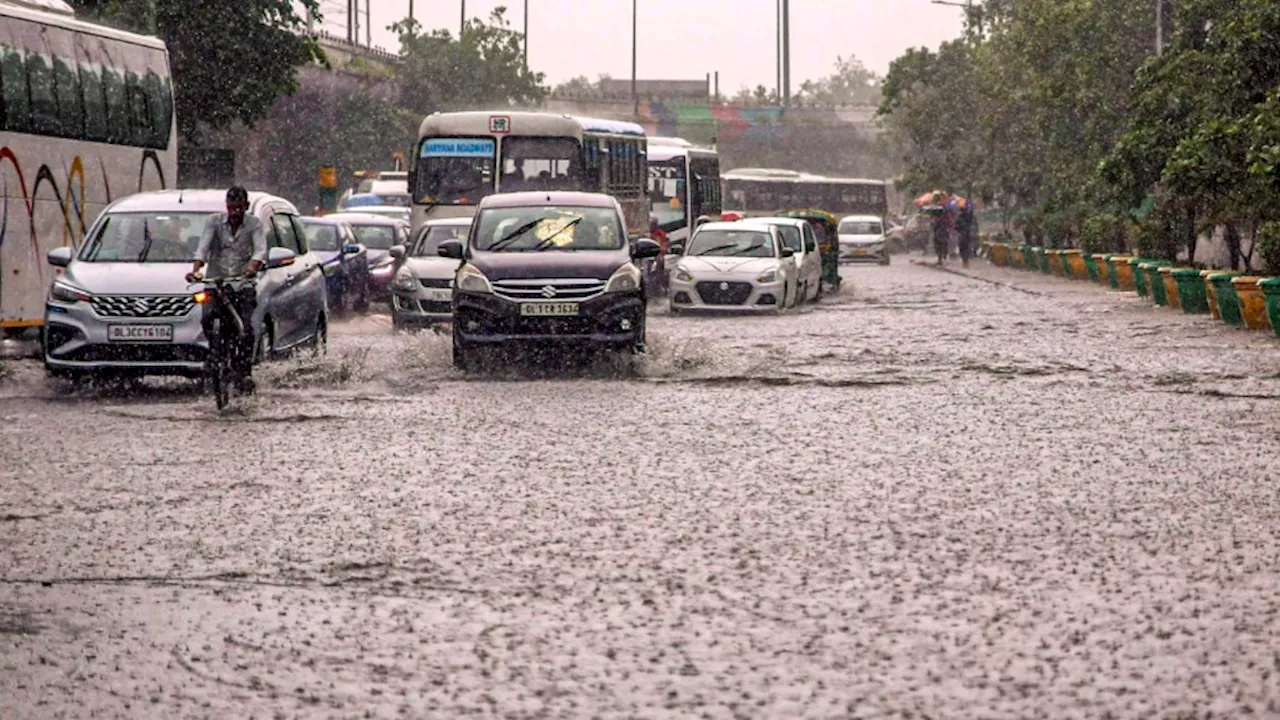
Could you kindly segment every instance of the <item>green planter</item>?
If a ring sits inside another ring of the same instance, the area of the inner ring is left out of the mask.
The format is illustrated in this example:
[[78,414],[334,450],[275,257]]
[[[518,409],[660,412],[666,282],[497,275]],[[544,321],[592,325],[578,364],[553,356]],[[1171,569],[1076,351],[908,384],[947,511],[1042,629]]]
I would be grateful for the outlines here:
[[1169,302],[1166,293],[1166,288],[1159,270],[1162,267],[1172,265],[1167,261],[1146,261],[1139,266],[1145,276],[1150,296],[1155,304],[1161,306],[1168,306]]
[[1148,297],[1150,293],[1146,280],[1146,274],[1141,266],[1145,261],[1138,258],[1131,258],[1128,260],[1134,280],[1135,290],[1140,297]]
[[1258,283],[1266,298],[1267,313],[1274,333],[1280,337],[1280,277],[1270,277],[1262,280]]
[[1227,324],[1240,327],[1244,325],[1239,299],[1231,280],[1239,274],[1232,272],[1210,274],[1207,279],[1212,284],[1222,320]]
[[1094,256],[1092,253],[1084,253],[1083,256],[1087,276],[1089,281],[1097,283],[1100,277],[1099,272],[1099,268]]
[[1172,276],[1176,280],[1179,304],[1185,314],[1209,314],[1210,310],[1204,282],[1198,269],[1188,268],[1180,268],[1172,271]]
[[1038,260],[1034,252],[1034,247],[1030,245],[1022,245],[1022,253],[1024,264],[1024,269],[1035,270],[1039,270]]

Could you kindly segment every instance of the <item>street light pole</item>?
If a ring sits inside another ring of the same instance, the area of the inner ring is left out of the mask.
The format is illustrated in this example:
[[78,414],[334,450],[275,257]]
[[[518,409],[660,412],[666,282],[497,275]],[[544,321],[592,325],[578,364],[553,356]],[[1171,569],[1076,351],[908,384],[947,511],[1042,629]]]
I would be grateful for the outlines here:
[[529,27],[528,24],[528,0],[524,0],[523,13],[523,62],[526,73],[529,67],[528,60]]
[[638,0],[632,0],[633,10],[632,64],[631,83],[631,92],[633,103],[638,103],[637,82],[637,50],[638,28]]
[[462,33],[465,28],[466,20],[466,0],[461,0],[460,29],[459,38],[461,38]]
[[782,106],[789,106],[790,94],[790,53],[789,20],[789,0],[782,0],[782,23],[783,67],[783,94],[781,100]]
[[782,96],[782,59],[783,55],[782,44],[782,0],[776,0],[776,23],[775,30],[776,52],[776,75],[775,94],[779,100]]

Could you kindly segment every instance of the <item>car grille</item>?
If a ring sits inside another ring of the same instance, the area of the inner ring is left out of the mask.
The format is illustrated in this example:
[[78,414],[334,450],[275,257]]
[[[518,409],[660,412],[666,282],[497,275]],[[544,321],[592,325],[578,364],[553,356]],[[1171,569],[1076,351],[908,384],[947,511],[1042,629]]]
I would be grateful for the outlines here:
[[710,305],[741,305],[746,302],[752,291],[752,284],[745,282],[727,282],[705,281],[696,284],[696,289],[703,302]]
[[573,279],[539,280],[502,280],[493,282],[492,286],[495,294],[506,299],[521,301],[567,301],[584,300],[603,294],[606,282],[594,279]]
[[453,283],[452,279],[448,278],[442,279],[434,279],[420,278],[420,284],[425,288],[451,288]]
[[194,305],[193,295],[98,295],[93,297],[92,306],[95,313],[101,317],[161,318],[185,317]]

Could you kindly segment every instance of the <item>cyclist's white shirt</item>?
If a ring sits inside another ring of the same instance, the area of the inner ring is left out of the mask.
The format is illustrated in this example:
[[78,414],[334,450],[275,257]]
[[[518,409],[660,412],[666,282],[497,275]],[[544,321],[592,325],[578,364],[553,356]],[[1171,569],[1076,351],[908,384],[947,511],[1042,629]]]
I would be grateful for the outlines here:
[[226,213],[218,213],[207,223],[195,257],[206,264],[205,275],[212,277],[228,277],[242,275],[250,261],[256,260],[265,265],[267,253],[267,242],[263,223],[254,215],[246,214],[238,231],[232,234]]

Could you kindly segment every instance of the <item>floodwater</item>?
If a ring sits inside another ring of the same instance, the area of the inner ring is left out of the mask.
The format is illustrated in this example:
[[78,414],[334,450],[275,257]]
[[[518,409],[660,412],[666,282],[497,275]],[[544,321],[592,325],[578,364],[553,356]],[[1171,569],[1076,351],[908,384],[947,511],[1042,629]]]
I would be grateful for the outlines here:
[[950,718],[1274,716],[1280,712],[1280,432],[1280,342],[1091,286],[978,264],[963,274],[906,263],[848,270],[848,292],[786,317],[651,318],[648,357],[547,370],[516,365],[471,378],[452,370],[447,336],[394,334],[381,315],[336,323],[325,360],[285,360],[260,369],[260,393],[220,414],[185,381],[87,390],[45,383],[36,362],[7,362],[0,396],[0,698],[12,717],[945,717]]

